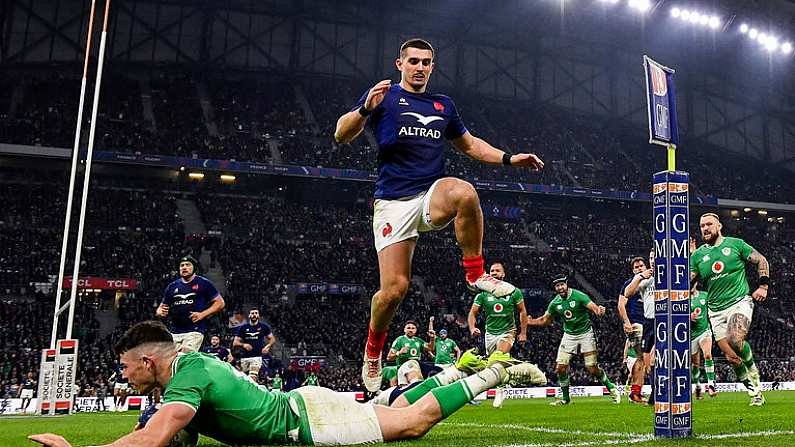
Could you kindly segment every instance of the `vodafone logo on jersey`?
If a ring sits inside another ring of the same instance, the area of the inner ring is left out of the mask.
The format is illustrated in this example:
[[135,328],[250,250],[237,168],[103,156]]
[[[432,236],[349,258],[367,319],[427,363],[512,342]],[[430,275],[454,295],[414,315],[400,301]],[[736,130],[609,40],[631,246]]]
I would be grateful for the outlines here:
[[410,348],[410,352],[409,350],[411,356],[415,356],[419,353],[418,352],[416,348],[412,348],[411,350]]
[[494,306],[494,311],[498,313],[502,312],[504,309],[503,305],[499,303],[496,303]]
[[713,273],[718,274],[723,272],[725,267],[725,266],[723,262],[718,260],[713,263],[711,269]]
[[564,312],[564,316],[568,319],[571,319],[573,317],[573,313],[569,310],[567,310]]

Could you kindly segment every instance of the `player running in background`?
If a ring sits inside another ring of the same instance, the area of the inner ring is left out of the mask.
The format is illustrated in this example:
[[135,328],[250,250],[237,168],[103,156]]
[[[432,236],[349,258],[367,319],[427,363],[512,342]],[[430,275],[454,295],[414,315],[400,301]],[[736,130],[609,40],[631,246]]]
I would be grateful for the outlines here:
[[[769,264],[766,258],[742,239],[722,236],[722,225],[718,216],[713,213],[706,213],[700,217],[700,226],[702,237],[705,243],[692,253],[690,259],[690,269],[691,283],[699,280],[708,296],[707,304],[709,320],[716,342],[733,368],[738,380],[746,385],[753,397],[750,406],[762,406],[766,402],[762,393],[759,372],[755,364],[750,344],[746,340],[753,316],[754,301],[763,301],[767,299],[769,283]],[[758,276],[758,287],[751,295],[745,271],[747,264],[755,264]]]
[[262,367],[262,356],[269,353],[276,340],[269,325],[261,322],[258,308],[249,309],[248,322],[238,327],[238,330],[233,342],[233,348],[240,348],[241,352],[240,359],[241,370],[249,375],[254,381],[258,381],[259,372]]
[[434,363],[437,367],[444,368],[454,364],[457,359],[461,356],[462,352],[455,341],[449,338],[448,337],[448,333],[446,329],[441,329],[439,332],[439,338],[437,338],[434,350],[435,352],[435,356]]
[[222,361],[232,363],[234,359],[229,349],[225,347],[220,344],[221,338],[217,335],[213,335],[211,338],[211,344],[202,349],[201,352],[207,353],[215,355]]
[[[427,386],[414,388],[423,394],[407,408],[393,408],[370,403],[360,404],[344,394],[320,387],[303,387],[287,393],[270,393],[228,364],[201,353],[178,354],[175,350],[172,336],[162,324],[157,322],[142,322],[132,327],[117,343],[115,349],[120,358],[124,373],[139,393],[146,393],[156,387],[164,388],[163,405],[142,428],[117,440],[114,445],[136,445],[152,447],[164,447],[179,433],[201,434],[231,445],[280,445],[299,442],[305,445],[345,445],[397,441],[421,437],[433,426],[465,405],[475,396],[499,384],[513,380],[526,381],[530,376],[529,364],[521,363],[509,366],[496,362],[467,377],[444,386],[434,386],[433,378],[427,380]],[[70,447],[63,437],[50,433],[33,435],[28,438],[50,447]]]
[[622,363],[626,366],[628,375],[625,386],[625,393],[630,395],[631,391],[631,386],[633,378],[633,369],[637,361],[637,351],[635,347],[633,347],[633,343],[628,337],[625,341],[624,347],[622,355]]
[[[635,258],[633,265],[633,272],[637,271],[636,275],[626,284],[623,294],[627,296],[639,295],[642,305],[643,317],[641,326],[633,325],[633,340],[637,349],[641,350],[643,355],[639,357],[633,381],[633,388],[629,399],[634,403],[644,403],[641,394],[641,389],[652,369],[655,343],[655,327],[654,323],[655,311],[655,299],[654,294],[655,280],[653,276],[654,268],[654,253],[651,251],[649,259],[650,268],[646,268],[645,262],[640,258]],[[648,403],[653,404],[655,383],[651,381],[652,392],[649,397]]]
[[23,380],[21,385],[18,391],[18,397],[22,400],[20,409],[23,415],[27,413],[27,409],[30,403],[34,396],[37,383],[32,372],[28,372]]
[[126,401],[129,388],[128,380],[122,372],[121,365],[117,364],[114,372],[108,380],[115,382],[113,390],[114,400],[114,411],[121,412]]
[[[509,355],[516,339],[520,342],[526,341],[526,335],[528,315],[521,290],[516,289],[509,295],[500,297],[484,292],[476,295],[468,316],[468,324],[470,332],[473,337],[479,337],[481,332],[476,325],[478,316],[482,309],[485,316],[485,340],[486,354],[491,355],[496,350]],[[506,277],[504,265],[499,262],[491,264],[490,273],[492,277],[502,280]],[[504,400],[504,393],[502,388],[497,388],[492,406],[500,409]],[[519,311],[520,328],[517,335],[514,312]]]
[[427,352],[433,355],[435,346],[436,336],[435,332],[431,329],[428,330],[429,342],[425,342],[422,338],[416,337],[417,329],[417,323],[413,320],[408,320],[404,326],[404,335],[395,339],[387,356],[387,361],[395,361],[398,368],[397,375],[398,385],[405,385],[411,382],[412,376],[422,378],[421,366],[420,363],[423,352]]
[[570,381],[568,372],[571,356],[582,353],[585,365],[589,373],[603,384],[610,392],[614,403],[620,403],[620,394],[603,369],[599,367],[597,359],[597,347],[588,310],[601,317],[605,314],[605,308],[596,304],[584,293],[578,290],[568,287],[566,275],[557,275],[552,282],[557,294],[550,303],[544,315],[538,318],[529,318],[528,325],[534,327],[542,327],[551,325],[555,317],[559,317],[562,321],[564,334],[558,350],[556,362],[556,371],[562,392],[562,398],[552,402],[552,405],[565,405],[570,403],[569,385]]
[[191,256],[185,256],[180,259],[178,265],[180,277],[168,285],[164,292],[162,301],[155,312],[157,316],[163,318],[170,318],[171,323],[170,328],[173,334],[178,349],[184,352],[199,351],[203,342],[208,317],[221,311],[225,307],[225,302],[216,288],[207,278],[197,275],[199,262]]
[[270,383],[270,391],[276,391],[280,392],[283,391],[284,387],[284,383],[282,378],[279,372],[276,372]]
[[467,283],[470,288],[504,296],[513,292],[515,286],[493,278],[485,272],[482,254],[483,218],[477,193],[471,183],[445,175],[445,139],[467,156],[484,163],[497,165],[502,164],[539,170],[544,163],[533,154],[510,155],[471,134],[464,125],[452,100],[448,96],[426,92],[434,66],[434,49],[426,40],[410,39],[402,44],[395,64],[401,75],[400,83],[394,85],[387,79],[376,84],[363,95],[353,109],[339,118],[334,137],[338,143],[347,144],[361,134],[369,118],[378,144],[378,177],[376,183],[373,225],[375,247],[378,255],[380,287],[373,297],[362,374],[365,387],[372,392],[377,391],[381,383],[381,358],[390,323],[410,284],[412,257],[420,232],[440,230],[453,221]]
[[705,371],[707,385],[706,386],[707,393],[714,398],[717,394],[715,387],[715,371],[714,362],[712,356],[712,341],[713,335],[709,325],[707,305],[708,299],[708,294],[694,289],[691,295],[691,313],[690,317],[691,321],[691,334],[692,381],[696,386],[696,392],[697,398],[701,399],[701,387],[699,382],[702,367],[701,362],[701,356],[703,352],[704,363],[703,367]]
[[320,386],[318,377],[314,370],[310,369],[301,386]]

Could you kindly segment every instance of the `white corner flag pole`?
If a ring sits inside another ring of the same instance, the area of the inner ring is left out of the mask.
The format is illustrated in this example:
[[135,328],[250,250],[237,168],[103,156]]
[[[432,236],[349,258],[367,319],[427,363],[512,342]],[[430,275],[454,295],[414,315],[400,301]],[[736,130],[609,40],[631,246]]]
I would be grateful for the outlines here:
[[[57,336],[59,317],[61,312],[61,299],[63,287],[65,264],[67,253],[75,180],[81,134],[87,78],[87,73],[90,55],[96,0],[92,0],[90,13],[85,51],[85,56],[76,126],[72,157],[70,178],[69,183],[66,211],[58,277],[56,287],[56,292],[55,311],[54,311],[50,349],[56,349]],[[73,276],[72,287],[74,288],[76,284],[75,278]]]
[[70,290],[70,302],[66,335],[66,339],[72,339],[72,333],[75,309],[77,303],[76,298],[79,271],[86,210],[89,187],[97,117],[105,52],[109,12],[110,0],[106,0],[105,5],[104,17],[98,57],[97,74],[95,84],[90,127],[82,196],[76,247],[73,270],[72,283]]

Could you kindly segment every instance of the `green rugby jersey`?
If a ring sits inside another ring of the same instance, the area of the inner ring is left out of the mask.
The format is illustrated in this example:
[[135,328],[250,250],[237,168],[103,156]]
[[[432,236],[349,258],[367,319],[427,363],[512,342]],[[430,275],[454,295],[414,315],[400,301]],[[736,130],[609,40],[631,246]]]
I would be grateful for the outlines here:
[[410,338],[404,335],[403,335],[394,340],[391,349],[398,353],[403,347],[407,347],[408,349],[404,354],[399,354],[396,358],[396,363],[398,367],[407,361],[412,360],[420,361],[424,347],[426,342],[418,337],[414,337]]
[[564,333],[571,335],[580,335],[586,333],[591,330],[592,326],[587,305],[591,303],[591,299],[584,293],[576,289],[570,288],[570,296],[566,298],[556,295],[548,306],[547,312],[554,317],[560,317],[562,321]]
[[305,381],[305,385],[308,386],[318,386],[319,381],[317,375],[313,374],[311,374],[306,377]]
[[695,314],[696,318],[691,320],[691,340],[700,336],[710,328],[707,309],[708,297],[708,292],[698,291],[695,294],[691,296],[691,313]]
[[454,341],[448,338],[443,340],[441,338],[437,338],[435,344],[435,358],[434,363],[438,365],[447,365],[455,362],[455,349],[458,345]]
[[382,369],[382,387],[389,387],[391,380],[397,378],[397,374],[398,366],[387,366]]
[[725,237],[720,245],[715,247],[704,244],[691,254],[690,261],[690,271],[697,273],[709,298],[707,304],[709,310],[714,312],[724,310],[732,306],[748,295],[750,290],[748,284],[745,271],[746,264],[754,248],[741,239],[730,237]]
[[523,293],[517,287],[512,294],[501,297],[497,297],[486,292],[481,292],[475,297],[474,304],[478,305],[482,310],[485,316],[485,332],[492,335],[501,335],[515,329],[514,313],[517,305],[523,302]]
[[[299,437],[299,430],[305,432],[309,429],[290,408],[289,401],[291,397],[304,404],[300,395],[289,393],[271,393],[225,362],[220,361],[215,355],[193,352],[179,355],[172,364],[172,377],[164,389],[163,400],[164,405],[179,403],[193,408],[197,411],[187,428],[227,444],[287,444]],[[307,434],[303,432],[301,438],[306,439]]]

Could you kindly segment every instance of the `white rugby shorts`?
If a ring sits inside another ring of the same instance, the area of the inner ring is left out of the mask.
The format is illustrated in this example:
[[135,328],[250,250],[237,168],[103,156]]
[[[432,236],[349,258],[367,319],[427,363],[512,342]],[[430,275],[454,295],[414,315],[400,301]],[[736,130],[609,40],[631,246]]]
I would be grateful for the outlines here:
[[405,240],[418,238],[420,232],[425,232],[439,230],[449,225],[450,221],[438,226],[432,223],[430,213],[430,202],[433,191],[441,179],[432,184],[428,190],[413,196],[399,199],[376,199],[374,203],[373,226],[375,248],[378,253],[388,246]]

